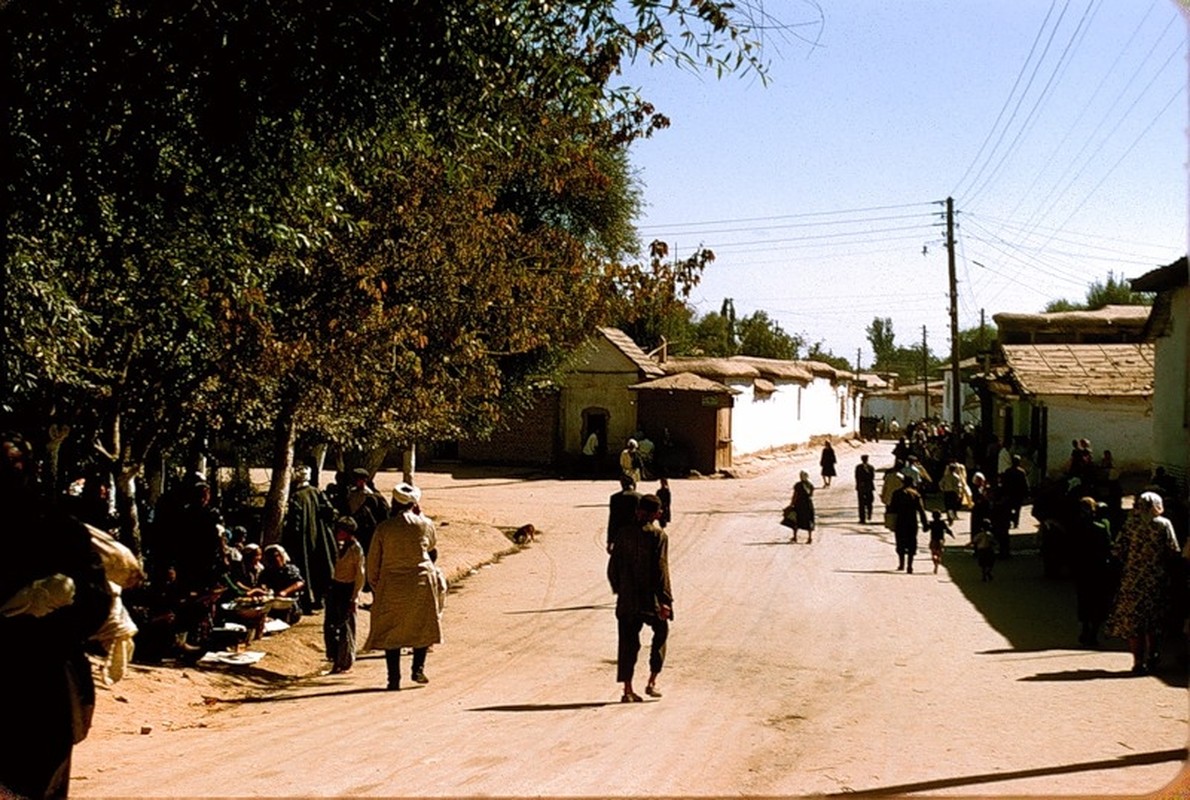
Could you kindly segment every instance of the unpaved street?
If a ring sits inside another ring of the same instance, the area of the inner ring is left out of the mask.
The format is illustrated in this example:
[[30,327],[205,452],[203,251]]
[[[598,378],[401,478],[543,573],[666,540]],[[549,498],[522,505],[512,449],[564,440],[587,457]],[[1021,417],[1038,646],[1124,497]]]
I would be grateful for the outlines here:
[[[924,545],[913,576],[896,572],[891,533],[857,523],[851,473],[861,451],[886,466],[888,445],[843,445],[836,484],[815,494],[820,526],[812,545],[792,544],[777,519],[800,466],[817,478],[816,453],[805,452],[754,478],[673,481],[675,518],[669,529],[676,613],[660,700],[624,706],[614,679],[615,623],[605,574],[604,523],[614,481],[469,479],[431,472],[419,475],[428,512],[439,501],[513,527],[530,521],[542,531],[535,543],[467,580],[447,599],[446,642],[434,648],[426,665],[431,684],[385,693],[383,658],[368,653],[348,675],[314,679],[296,689],[217,714],[206,728],[88,741],[75,750],[75,796],[801,795],[858,792],[949,795],[1124,794],[1155,791],[1177,777],[1187,736],[1185,676],[1174,666],[1162,677],[1128,677],[1130,658],[1118,643],[1102,653],[1072,649],[1077,631],[1069,582],[1043,580],[1037,558],[1023,555],[998,565],[993,583],[981,583],[971,556],[951,550],[940,574],[932,575]],[[966,519],[957,525],[958,543],[966,541]]]

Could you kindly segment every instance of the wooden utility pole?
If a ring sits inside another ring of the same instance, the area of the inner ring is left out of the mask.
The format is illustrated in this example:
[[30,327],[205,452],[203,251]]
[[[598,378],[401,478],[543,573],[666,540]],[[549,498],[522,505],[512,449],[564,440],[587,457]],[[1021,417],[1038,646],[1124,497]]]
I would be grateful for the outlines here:
[[923,381],[923,389],[924,407],[923,420],[928,420],[930,408],[929,399],[929,376],[928,378],[929,359],[927,337],[927,326],[923,324],[922,329],[923,359],[923,367],[922,371]]
[[953,198],[948,197],[946,201],[947,219],[947,243],[950,304],[951,356],[951,367],[952,377],[951,395],[953,422],[952,436],[956,445],[961,437],[962,423],[962,397],[959,362],[960,358],[956,267],[954,233],[954,219]]

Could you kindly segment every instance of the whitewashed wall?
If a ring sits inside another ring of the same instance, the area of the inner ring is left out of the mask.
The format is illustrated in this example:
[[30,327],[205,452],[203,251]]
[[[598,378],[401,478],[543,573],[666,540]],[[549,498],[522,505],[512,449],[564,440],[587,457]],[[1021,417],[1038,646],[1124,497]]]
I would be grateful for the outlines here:
[[[728,385],[741,392],[736,395],[732,415],[733,456],[759,452],[772,448],[809,442],[812,437],[827,435],[842,437],[857,431],[858,424],[846,381],[832,387],[830,379],[817,377],[806,386],[793,382],[775,382],[778,390],[770,395],[757,397],[751,381],[728,381]],[[841,403],[844,417],[840,422]]]
[[1123,472],[1144,472],[1148,470],[1153,445],[1153,403],[1151,398],[1105,398],[1058,396],[1045,396],[1044,401],[1048,409],[1048,454],[1047,473],[1053,475],[1060,471],[1069,455],[1072,439],[1090,438],[1096,463],[1105,449],[1112,451],[1115,465]]
[[1185,479],[1190,472],[1190,348],[1190,287],[1182,287],[1176,290],[1172,299],[1171,317],[1172,323],[1169,335],[1158,337],[1155,341],[1155,371],[1152,464],[1165,466],[1166,470]]

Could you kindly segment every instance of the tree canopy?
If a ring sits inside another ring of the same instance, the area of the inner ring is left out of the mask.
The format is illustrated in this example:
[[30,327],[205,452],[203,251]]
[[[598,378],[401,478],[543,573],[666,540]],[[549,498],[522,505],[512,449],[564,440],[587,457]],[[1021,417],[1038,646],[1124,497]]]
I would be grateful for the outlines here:
[[669,120],[632,89],[613,83],[621,62],[643,56],[716,71],[763,70],[745,6],[702,0],[686,4],[601,0],[430,0],[396,3],[379,0],[177,4],[14,0],[0,7],[6,46],[6,287],[3,323],[3,405],[28,418],[73,424],[120,469],[136,473],[151,452],[180,448],[211,430],[244,435],[268,431],[276,443],[275,478],[292,458],[294,438],[304,430],[345,442],[447,436],[491,423],[531,380],[617,309],[680,300],[711,256],[668,265],[657,252],[641,263],[631,223],[638,200],[625,158],[628,144],[666,126]]

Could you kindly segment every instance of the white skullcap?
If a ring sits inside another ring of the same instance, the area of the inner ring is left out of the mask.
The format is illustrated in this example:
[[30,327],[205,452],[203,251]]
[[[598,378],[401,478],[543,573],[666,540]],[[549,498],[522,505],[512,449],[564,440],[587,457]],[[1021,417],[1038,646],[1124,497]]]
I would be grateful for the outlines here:
[[419,488],[407,482],[403,482],[394,487],[392,495],[394,502],[401,505],[410,505],[419,502],[421,493]]

